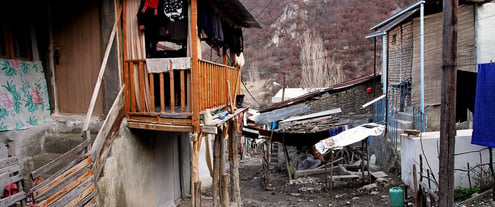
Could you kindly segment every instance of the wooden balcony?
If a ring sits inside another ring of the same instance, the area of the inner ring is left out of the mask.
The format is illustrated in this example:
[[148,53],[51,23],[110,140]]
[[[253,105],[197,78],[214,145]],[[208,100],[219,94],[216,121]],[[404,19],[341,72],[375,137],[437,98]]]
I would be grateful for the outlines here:
[[[235,96],[240,93],[240,74],[241,70],[236,68],[217,63],[202,60],[198,60],[198,64],[192,64],[192,58],[161,58],[163,59],[143,60],[128,60],[124,61],[124,69],[125,95],[126,98],[125,107],[129,128],[176,132],[184,132],[197,131],[197,126],[201,125],[206,109],[210,109],[214,113],[226,110],[230,104],[235,104]],[[194,82],[192,76],[192,70],[196,70],[199,76],[197,83]],[[197,113],[192,113],[196,103],[199,110]],[[197,94],[193,93],[192,87],[198,87]],[[190,66],[197,65],[197,70]]]

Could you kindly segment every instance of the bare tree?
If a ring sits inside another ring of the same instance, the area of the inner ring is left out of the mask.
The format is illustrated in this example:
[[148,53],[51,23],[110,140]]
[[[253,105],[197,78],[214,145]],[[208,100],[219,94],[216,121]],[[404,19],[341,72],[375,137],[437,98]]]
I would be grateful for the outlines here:
[[327,55],[328,51],[324,48],[324,44],[320,35],[313,31],[307,30],[303,35],[300,41],[300,45],[301,49],[300,56],[302,75],[300,86],[306,88],[320,88],[327,87],[334,84],[341,82],[343,78],[342,66],[330,60],[333,60]]

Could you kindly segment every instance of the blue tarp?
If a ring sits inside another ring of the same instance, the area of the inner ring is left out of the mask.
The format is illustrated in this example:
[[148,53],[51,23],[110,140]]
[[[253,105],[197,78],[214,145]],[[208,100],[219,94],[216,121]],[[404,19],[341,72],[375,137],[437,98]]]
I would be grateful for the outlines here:
[[495,63],[491,63],[487,64],[480,64],[478,67],[478,71],[475,102],[474,115],[473,125],[472,144],[474,144],[491,147],[495,147]]

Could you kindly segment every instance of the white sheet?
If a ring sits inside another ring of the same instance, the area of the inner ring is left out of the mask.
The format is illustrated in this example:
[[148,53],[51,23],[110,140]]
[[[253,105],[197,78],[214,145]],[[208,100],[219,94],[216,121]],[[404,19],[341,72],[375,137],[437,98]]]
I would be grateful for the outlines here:
[[378,136],[383,134],[385,130],[385,126],[374,123],[367,123],[342,132],[332,137],[322,140],[315,144],[315,148],[317,149],[319,153],[323,154],[327,153],[330,149],[343,147],[358,142],[371,136]]

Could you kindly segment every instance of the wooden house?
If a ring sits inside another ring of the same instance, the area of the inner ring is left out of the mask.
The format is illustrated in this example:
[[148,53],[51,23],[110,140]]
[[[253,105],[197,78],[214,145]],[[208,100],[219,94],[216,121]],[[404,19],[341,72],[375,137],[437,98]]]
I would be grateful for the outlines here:
[[[99,194],[106,189],[119,189],[125,186],[119,197],[115,194],[103,196],[109,199],[121,200],[123,205],[173,205],[174,201],[190,194],[194,199],[194,186],[198,180],[199,151],[202,139],[206,134],[216,134],[219,143],[227,137],[235,142],[240,134],[236,129],[237,121],[248,108],[236,103],[236,97],[240,92],[241,64],[237,60],[242,57],[242,28],[260,28],[259,24],[239,1],[214,0],[204,1],[94,0],[67,3],[59,0],[21,2],[11,1],[0,3],[5,10],[0,16],[0,60],[6,62],[4,72],[14,73],[22,66],[37,63],[42,72],[38,80],[43,80],[45,92],[33,99],[36,107],[44,104],[43,119],[70,120],[76,117],[82,121],[82,136],[87,140],[95,140],[86,152],[92,156],[95,177],[94,182],[98,182],[101,172],[114,170],[116,175],[105,174],[111,178],[119,180],[120,184],[102,182]],[[219,63],[201,58],[201,41],[206,42],[223,57]],[[7,130],[33,127],[36,123],[26,115],[26,120],[14,115]],[[17,105],[31,106],[15,95],[1,93],[2,103],[14,110],[11,100],[18,100]],[[96,116],[105,120],[95,134],[90,133],[89,126]],[[128,150],[119,150],[113,143],[114,137],[124,137],[121,147]],[[115,168],[104,165],[107,157],[116,157]],[[143,177],[158,178],[159,182],[146,181],[148,187],[135,183],[143,181]],[[214,24],[217,31],[228,31],[215,40],[217,33],[210,33]],[[219,173],[214,182],[218,182],[225,168],[222,164]],[[21,76],[20,80],[35,86]],[[4,118],[0,114],[0,123],[6,123]],[[28,144],[18,147],[29,150]],[[216,162],[225,162],[225,156]],[[0,81],[8,76],[1,74]],[[236,193],[235,200],[241,198]],[[129,189],[135,185],[138,189]],[[168,194],[164,196],[150,196],[155,195]]]

